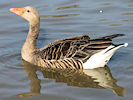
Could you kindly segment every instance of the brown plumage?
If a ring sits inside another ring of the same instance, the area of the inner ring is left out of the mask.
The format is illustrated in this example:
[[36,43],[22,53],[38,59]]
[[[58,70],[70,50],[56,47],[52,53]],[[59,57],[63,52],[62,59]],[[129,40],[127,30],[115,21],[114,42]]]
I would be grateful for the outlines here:
[[[112,43],[112,39],[119,36],[123,36],[123,34],[116,34],[98,38],[94,39],[89,39],[91,38],[87,35],[72,37],[64,39],[54,41],[44,47],[40,49],[37,48],[36,45],[39,32],[40,24],[40,18],[38,12],[35,8],[28,6],[24,8],[11,8],[10,11],[15,13],[20,16],[26,19],[29,23],[30,24],[29,31],[27,38],[22,48],[21,54],[23,59],[35,65],[43,67],[54,68],[71,68],[80,69],[84,67],[83,64],[92,56],[106,49],[111,46],[114,48],[116,46]],[[103,64],[99,67],[102,67],[107,63]],[[125,45],[122,44],[120,47]],[[109,60],[109,56],[108,59],[108,60],[104,59],[107,61]],[[118,46],[117,48],[119,48]]]
[[42,59],[51,60],[56,60],[68,58],[80,59],[81,60],[84,62],[91,56],[96,53],[110,46],[111,44],[112,46],[112,38],[114,38],[118,36],[123,36],[123,34],[114,34],[116,35],[112,35],[99,38],[95,39],[89,39],[91,38],[87,35],[80,36],[67,38],[66,39],[58,40],[54,41],[42,48],[38,51],[39,55],[41,55]]

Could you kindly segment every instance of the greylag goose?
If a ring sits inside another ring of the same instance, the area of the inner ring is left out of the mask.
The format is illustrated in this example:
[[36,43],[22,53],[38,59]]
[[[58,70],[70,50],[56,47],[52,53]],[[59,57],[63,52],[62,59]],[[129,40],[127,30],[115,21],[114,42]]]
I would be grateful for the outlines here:
[[64,39],[54,41],[47,45],[42,48],[38,49],[36,46],[37,44],[37,40],[39,32],[40,24],[40,18],[37,10],[34,8],[30,6],[26,6],[28,7],[20,8],[11,8],[10,11],[22,17],[28,21],[30,26],[29,28],[29,32],[26,40],[23,46],[21,51],[22,59],[34,65],[50,68],[64,68],[87,69],[91,69],[99,67],[104,67],[108,62],[112,56],[116,51],[118,49],[121,47],[125,46],[125,47],[129,44],[127,43],[116,45],[112,43],[112,39],[119,36],[123,36],[125,34],[116,34],[98,38],[94,39],[89,39],[91,38],[87,35],[72,37]]

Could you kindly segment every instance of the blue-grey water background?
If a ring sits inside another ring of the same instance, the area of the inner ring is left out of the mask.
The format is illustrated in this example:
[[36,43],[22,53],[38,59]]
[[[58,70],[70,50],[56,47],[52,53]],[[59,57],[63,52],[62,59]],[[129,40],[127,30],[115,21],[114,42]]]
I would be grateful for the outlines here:
[[[109,67],[113,76],[117,80],[117,84],[125,88],[126,88],[126,96],[122,97],[118,96],[108,89],[102,89],[92,88],[73,86],[69,86],[63,82],[58,82],[54,79],[50,78],[46,78],[42,75],[40,71],[37,71],[38,78],[41,80],[41,86],[40,95],[31,96],[29,99],[32,100],[45,100],[43,99],[50,100],[104,100],[132,100],[133,96],[133,39],[132,41],[133,35],[133,0],[1,0],[0,3],[0,100],[25,100],[21,94],[22,93],[27,93],[31,91],[30,86],[32,84],[30,80],[25,73],[21,58],[21,48],[24,42],[27,35],[28,29],[28,23],[22,18],[14,14],[9,12],[9,8],[20,7],[29,6],[29,5],[34,7],[38,9],[40,15],[41,21],[40,33],[38,41],[38,48],[42,47],[52,41],[63,38],[85,34],[89,34],[93,38],[118,33],[122,33],[126,35],[126,36],[115,39],[114,40],[115,43],[122,43],[126,42],[130,45],[126,48],[122,48],[116,53],[108,64]],[[19,94],[19,96],[15,96]]]

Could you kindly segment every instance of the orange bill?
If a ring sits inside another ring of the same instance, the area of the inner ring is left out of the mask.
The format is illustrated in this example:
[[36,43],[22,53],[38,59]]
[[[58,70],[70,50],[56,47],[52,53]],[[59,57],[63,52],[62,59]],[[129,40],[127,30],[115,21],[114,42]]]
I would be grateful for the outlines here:
[[10,11],[20,16],[22,16],[24,9],[25,8],[10,8]]

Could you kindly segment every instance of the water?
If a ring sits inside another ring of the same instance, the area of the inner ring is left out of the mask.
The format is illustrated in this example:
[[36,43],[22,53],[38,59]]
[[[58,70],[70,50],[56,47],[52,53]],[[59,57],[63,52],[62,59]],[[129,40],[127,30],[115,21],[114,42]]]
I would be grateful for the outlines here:
[[[0,7],[0,100],[16,100],[20,99],[25,100],[27,97],[31,100],[44,100],[42,99],[51,100],[104,100],[102,99],[110,100],[132,100],[133,96],[133,85],[132,87],[133,79],[133,65],[132,61],[133,52],[132,54],[133,47],[133,43],[132,39],[133,35],[132,33],[133,29],[133,0],[116,0],[118,1],[110,0],[60,0],[1,0]],[[108,67],[101,69],[82,71],[81,72],[65,70],[56,70],[40,69],[27,63],[22,61],[20,51],[23,44],[25,40],[28,30],[28,23],[23,19],[16,15],[9,12],[9,8],[16,7],[23,7],[29,5],[37,8],[39,12],[41,19],[41,26],[39,38],[38,43],[38,48],[42,47],[52,41],[63,38],[85,34],[89,34],[92,38],[106,35],[110,35],[116,33],[123,33],[127,35],[113,40],[116,43],[121,43],[128,42],[129,46],[126,48],[122,48],[116,53],[108,64]]]

